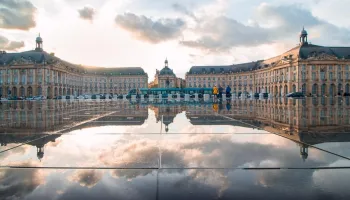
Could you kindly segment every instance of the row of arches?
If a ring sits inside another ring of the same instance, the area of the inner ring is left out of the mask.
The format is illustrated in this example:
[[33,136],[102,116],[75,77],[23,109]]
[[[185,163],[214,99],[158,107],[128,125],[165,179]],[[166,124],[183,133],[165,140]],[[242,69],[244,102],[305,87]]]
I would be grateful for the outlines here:
[[325,84],[320,84],[322,85],[317,84],[313,84],[309,89],[306,84],[302,84],[301,88],[297,88],[296,84],[291,86],[293,87],[289,90],[287,85],[282,86],[266,87],[257,88],[256,91],[258,93],[264,92],[273,94],[275,96],[282,96],[289,93],[294,92],[301,92],[305,94],[305,95],[310,94],[317,96],[326,96],[326,95],[330,96],[334,96],[339,94],[341,95],[344,93],[350,93],[350,85],[346,84],[344,88],[343,84],[339,83],[338,85],[332,84],[329,85]]
[[50,98],[57,97],[55,96],[75,95],[79,95],[83,92],[79,89],[74,90],[73,88],[61,88],[56,87],[52,88],[47,86],[46,93],[44,92],[42,87],[41,86],[35,87],[30,86],[17,88],[16,86],[12,87],[0,87],[0,95],[5,97],[10,96],[15,96],[22,97],[27,96],[25,97],[34,96],[39,96],[44,95]]

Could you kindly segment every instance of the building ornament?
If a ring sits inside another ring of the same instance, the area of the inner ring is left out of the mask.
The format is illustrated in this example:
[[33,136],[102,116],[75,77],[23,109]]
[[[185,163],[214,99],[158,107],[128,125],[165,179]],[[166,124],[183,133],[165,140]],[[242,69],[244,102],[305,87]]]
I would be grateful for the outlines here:
[[319,53],[315,52],[311,53],[308,57],[307,60],[331,60],[335,61],[333,60],[338,60],[338,58],[336,56],[327,54],[324,52]]

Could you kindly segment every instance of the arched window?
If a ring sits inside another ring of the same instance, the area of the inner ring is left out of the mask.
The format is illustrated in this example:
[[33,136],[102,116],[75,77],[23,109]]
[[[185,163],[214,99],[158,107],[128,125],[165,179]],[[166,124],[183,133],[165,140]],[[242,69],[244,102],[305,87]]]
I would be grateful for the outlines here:
[[302,92],[305,96],[306,92],[306,84],[303,84],[302,87]]
[[321,87],[321,95],[325,95],[326,93],[326,84],[323,84]]
[[314,95],[318,95],[318,85],[316,84],[315,83],[312,87],[312,94]]

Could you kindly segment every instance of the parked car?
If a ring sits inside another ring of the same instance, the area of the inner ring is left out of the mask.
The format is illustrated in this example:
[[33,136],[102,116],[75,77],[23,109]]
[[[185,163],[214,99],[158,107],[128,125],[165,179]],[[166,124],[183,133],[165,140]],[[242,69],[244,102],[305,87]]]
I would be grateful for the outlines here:
[[80,95],[75,98],[77,99],[84,99],[86,98],[82,95]]
[[58,100],[62,99],[62,96],[57,96],[52,99]]
[[287,94],[286,97],[297,98],[301,98],[305,97],[303,93],[301,92],[294,92]]
[[27,97],[26,100],[34,100],[34,97],[30,96],[31,97]]
[[71,96],[67,95],[66,97],[65,95],[65,99],[71,99]]
[[17,97],[18,96],[12,96],[7,99],[9,100],[18,100]]
[[36,96],[32,99],[35,100],[44,100],[47,98],[45,96],[39,95],[41,96]]
[[117,99],[123,99],[123,95],[119,95],[118,94]]

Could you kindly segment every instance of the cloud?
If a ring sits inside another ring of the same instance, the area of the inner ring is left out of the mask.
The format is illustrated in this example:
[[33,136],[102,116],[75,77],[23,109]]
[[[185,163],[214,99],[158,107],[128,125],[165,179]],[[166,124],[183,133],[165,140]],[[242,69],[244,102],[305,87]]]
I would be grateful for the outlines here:
[[189,11],[186,7],[180,4],[176,3],[172,5],[173,9],[178,12],[191,17],[196,20],[197,19],[193,12]]
[[84,6],[83,8],[79,9],[78,10],[80,17],[81,18],[85,20],[88,20],[92,21],[94,17],[95,13],[95,9],[93,7],[89,6]]
[[5,37],[0,35],[0,50],[4,50],[13,51],[17,50],[25,46],[23,41],[10,41]]
[[13,29],[28,30],[36,26],[35,17],[36,10],[37,10],[31,2],[24,0],[23,1],[17,0],[1,0],[0,3],[0,28],[9,29]]
[[226,51],[230,49],[234,46],[255,46],[261,44],[270,42],[269,35],[267,31],[259,27],[255,27],[247,26],[233,19],[226,17],[222,16],[212,19],[208,18],[202,19],[195,29],[196,34],[200,35],[199,39],[195,40],[184,40],[179,43],[189,47],[190,47],[213,51],[215,52]]
[[118,15],[115,19],[116,24],[120,27],[132,33],[136,38],[152,43],[158,43],[178,38],[182,35],[182,31],[186,28],[186,22],[179,18],[174,19],[168,18],[163,18],[156,20],[154,20],[143,15],[139,16],[132,13],[126,13],[122,15]]
[[[304,25],[309,32],[309,39],[314,39],[315,42],[330,41],[334,44],[344,45],[344,43],[350,44],[350,30],[345,28],[341,28],[316,17],[309,11],[296,4],[279,6],[270,5],[266,3],[262,3],[257,8],[253,17],[249,22],[249,26],[234,19],[224,16],[220,16],[212,18],[207,16],[201,17],[198,22],[192,30],[198,38],[180,41],[180,44],[189,47],[211,52],[228,52],[235,47],[254,47],[266,44],[273,44],[281,42],[294,41],[298,44],[298,34]],[[318,39],[316,35],[321,36]]]

